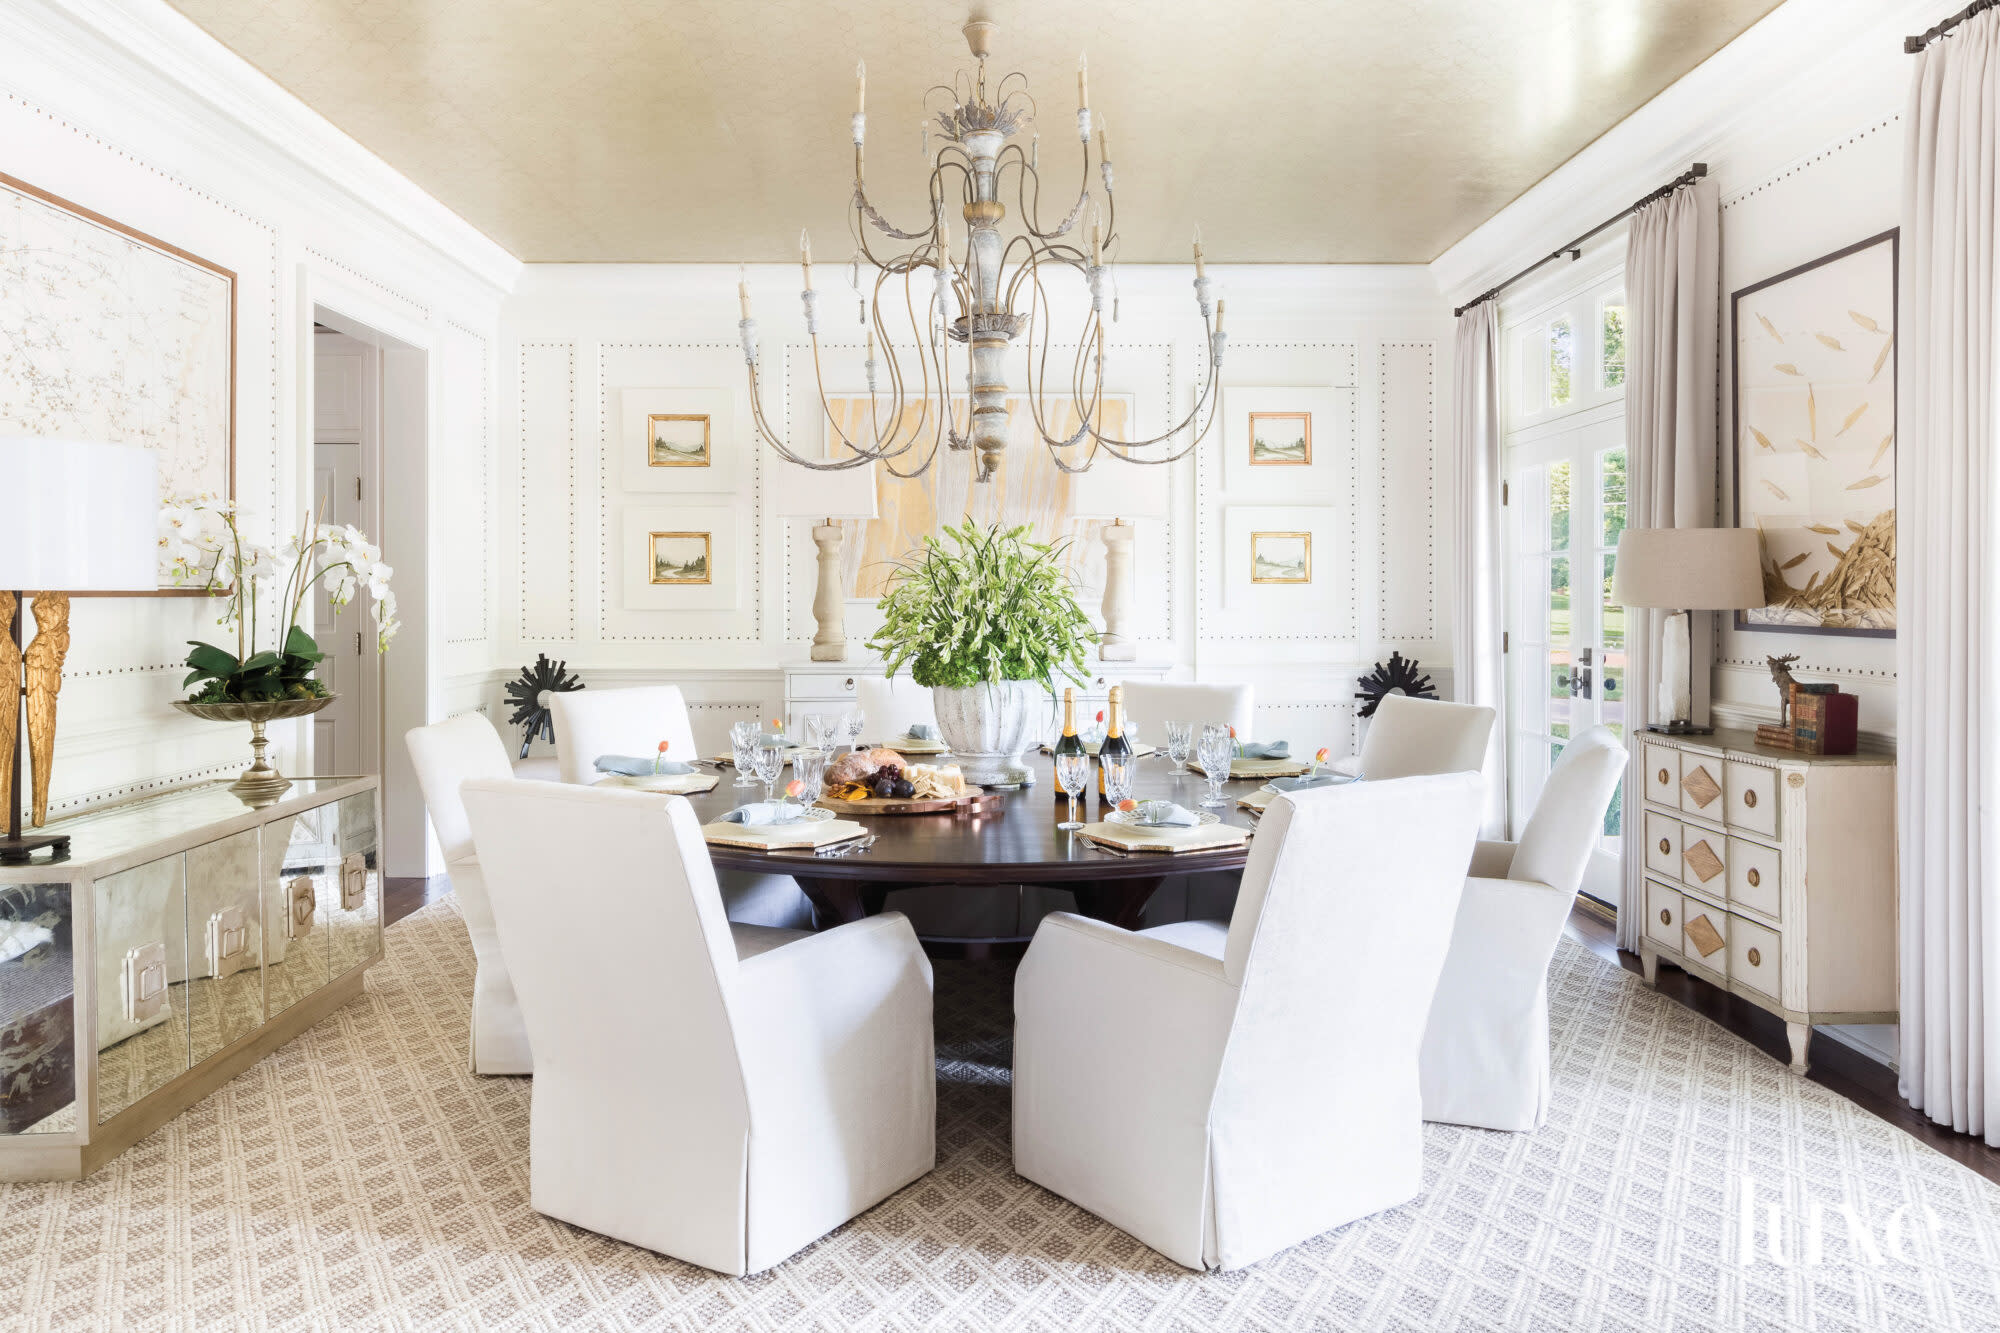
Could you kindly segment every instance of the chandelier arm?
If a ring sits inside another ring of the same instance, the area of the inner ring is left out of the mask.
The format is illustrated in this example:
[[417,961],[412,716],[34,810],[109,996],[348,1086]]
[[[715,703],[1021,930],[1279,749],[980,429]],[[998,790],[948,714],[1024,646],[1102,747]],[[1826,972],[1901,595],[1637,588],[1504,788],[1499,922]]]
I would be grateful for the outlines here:
[[[1058,442],[1048,429],[1043,400],[1047,375],[1046,362],[1051,339],[1049,335],[1050,315],[1038,272],[1033,281],[1032,296],[1026,330],[1028,338],[1026,368],[1028,402],[1037,433],[1044,443],[1054,447],[1066,447],[1074,444],[1083,437],[1083,426],[1066,441]],[[1042,372],[1038,383],[1035,373],[1036,363],[1033,332],[1037,313],[1041,319],[1044,334],[1041,358]]]
[[1093,428],[1089,434],[1126,461],[1145,463],[1171,462],[1183,456],[1204,438],[1213,424],[1214,413],[1210,412],[1208,420],[1186,449],[1167,457],[1156,459],[1132,457],[1124,451],[1150,447],[1164,442],[1190,428],[1209,404],[1218,383],[1219,368],[1211,357],[1209,371],[1202,393],[1187,416],[1163,433],[1145,440],[1121,440]]

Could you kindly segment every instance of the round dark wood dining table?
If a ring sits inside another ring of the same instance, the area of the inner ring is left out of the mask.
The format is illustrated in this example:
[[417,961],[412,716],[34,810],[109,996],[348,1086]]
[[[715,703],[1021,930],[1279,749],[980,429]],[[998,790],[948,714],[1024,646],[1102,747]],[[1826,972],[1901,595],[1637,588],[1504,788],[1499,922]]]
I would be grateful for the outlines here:
[[[1037,778],[1033,786],[1000,793],[999,805],[972,813],[840,816],[865,825],[875,839],[869,846],[832,857],[800,851],[764,852],[710,844],[712,863],[719,869],[793,876],[812,905],[819,930],[880,913],[890,891],[919,886],[980,888],[1017,885],[1055,886],[1071,891],[1081,914],[1129,928],[1138,928],[1141,910],[1169,877],[1242,870],[1249,847],[1206,853],[1117,853],[1056,826],[1068,818],[1068,802],[1055,796],[1051,758],[1045,754],[1028,758]],[[1138,760],[1133,796],[1172,799],[1193,810],[1206,795],[1206,779],[1192,772],[1176,777],[1163,753]],[[1010,934],[981,937],[925,938],[926,948],[936,957],[1003,956],[1019,952],[1028,937]],[[705,824],[747,800],[761,799],[761,788],[734,787],[735,771],[724,767],[717,788],[688,798]],[[1228,806],[1214,811],[1226,822],[1254,830],[1257,819],[1234,802],[1262,784],[1254,779],[1227,783]],[[1094,772],[1091,792],[1077,800],[1079,821],[1100,822],[1105,809],[1096,797]]]

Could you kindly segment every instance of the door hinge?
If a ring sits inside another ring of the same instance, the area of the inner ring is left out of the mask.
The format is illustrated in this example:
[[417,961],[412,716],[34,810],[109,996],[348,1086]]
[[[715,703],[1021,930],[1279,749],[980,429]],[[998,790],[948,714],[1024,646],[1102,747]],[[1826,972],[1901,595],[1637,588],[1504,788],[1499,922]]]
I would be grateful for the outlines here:
[[1510,636],[1509,632],[1503,631],[1503,655],[1510,651]]
[[1502,505],[1507,506],[1510,502],[1510,487],[1508,482],[1503,480],[1502,489]]
[[363,648],[363,636],[361,631],[357,630],[354,633],[354,651],[355,655],[361,655]]
[[358,504],[362,499],[362,478],[357,475],[355,479],[355,499]]

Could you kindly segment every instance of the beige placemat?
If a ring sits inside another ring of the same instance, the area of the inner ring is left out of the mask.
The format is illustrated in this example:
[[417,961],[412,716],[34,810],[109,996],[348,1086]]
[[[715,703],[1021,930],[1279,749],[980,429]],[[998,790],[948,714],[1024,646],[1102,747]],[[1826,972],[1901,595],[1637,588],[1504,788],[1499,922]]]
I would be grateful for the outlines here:
[[844,819],[818,822],[751,826],[717,822],[704,825],[702,831],[706,841],[717,845],[758,850],[805,847],[821,847],[863,836],[869,831],[865,826]]
[[948,752],[948,747],[940,742],[911,741],[906,738],[900,738],[887,743],[882,747],[906,756],[942,755]]
[[1279,793],[1266,785],[1240,797],[1236,803],[1240,807],[1261,813],[1265,810],[1272,799]]
[[1123,850],[1174,853],[1227,849],[1242,845],[1250,836],[1249,830],[1229,824],[1217,824],[1188,828],[1144,828],[1098,822],[1086,824],[1080,832],[1090,839]]
[[[1307,772],[1311,766],[1308,762],[1294,759],[1249,759],[1239,758],[1232,761],[1230,773],[1232,779],[1298,776]],[[1189,767],[1194,771],[1205,775],[1206,771],[1196,759],[1190,758]]]
[[684,795],[700,794],[714,789],[720,780],[716,773],[697,773],[651,776],[609,775],[597,785],[616,785],[643,791]]

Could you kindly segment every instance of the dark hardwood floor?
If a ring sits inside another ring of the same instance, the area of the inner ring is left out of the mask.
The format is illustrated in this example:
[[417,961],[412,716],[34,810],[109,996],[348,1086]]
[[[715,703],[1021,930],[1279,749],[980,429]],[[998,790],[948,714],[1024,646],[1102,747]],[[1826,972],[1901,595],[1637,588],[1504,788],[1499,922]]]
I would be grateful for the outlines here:
[[[2000,1151],[1986,1146],[1981,1140],[1940,1126],[1909,1106],[1897,1092],[1897,1074],[1886,1066],[1821,1033],[1810,1044],[1811,1067],[1805,1077],[1841,1095],[1996,1183],[2000,1183]],[[1657,970],[1657,991],[1698,1012],[1785,1064],[1790,1058],[1783,1021],[1747,1001],[1663,962]],[[1643,975],[1638,955],[1617,949],[1614,923],[1585,906],[1573,908],[1565,933],[1572,939],[1635,975]]]
[[[1894,1071],[1829,1037],[1819,1035],[1812,1040],[1809,1079],[1839,1094],[1991,1180],[2000,1183],[2000,1151],[1985,1146],[1981,1141],[1937,1125],[1901,1100]],[[1738,997],[1664,963],[1658,970],[1658,991],[1711,1019],[1782,1063],[1790,1060],[1783,1023],[1780,1019]],[[1637,956],[1618,949],[1612,921],[1585,906],[1573,909],[1565,932],[1571,939],[1635,975],[1642,971]],[[385,919],[390,925],[450,892],[447,876],[427,878],[389,878],[385,880]]]

